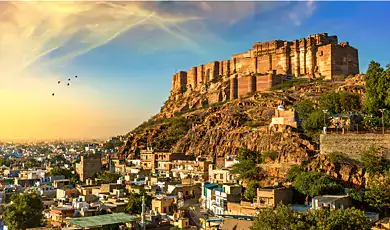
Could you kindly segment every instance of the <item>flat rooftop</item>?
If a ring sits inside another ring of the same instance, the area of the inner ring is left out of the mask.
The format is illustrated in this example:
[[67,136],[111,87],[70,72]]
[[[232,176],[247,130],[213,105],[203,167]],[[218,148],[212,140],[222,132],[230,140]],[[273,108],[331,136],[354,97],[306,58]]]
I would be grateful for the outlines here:
[[86,228],[87,227],[92,227],[108,225],[115,224],[125,223],[135,221],[139,218],[138,217],[125,214],[126,213],[117,213],[113,214],[109,214],[88,217],[74,218],[66,219],[66,221],[73,225],[80,227]]

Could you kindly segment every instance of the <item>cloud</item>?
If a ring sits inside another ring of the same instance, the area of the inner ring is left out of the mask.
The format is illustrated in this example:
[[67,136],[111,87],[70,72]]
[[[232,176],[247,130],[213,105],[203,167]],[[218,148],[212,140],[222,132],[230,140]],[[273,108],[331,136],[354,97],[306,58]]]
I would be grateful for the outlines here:
[[295,6],[291,9],[289,9],[288,18],[293,21],[295,25],[299,26],[305,20],[311,17],[313,13],[316,8],[316,5],[314,1],[310,0],[311,1],[304,2],[300,2]]
[[220,22],[224,24],[232,24],[245,17],[270,10],[277,7],[280,3],[262,2],[134,2],[83,2],[79,1],[57,2],[23,1],[19,2],[0,2],[0,36],[1,40],[0,47],[1,52],[8,54],[0,56],[0,67],[3,71],[0,77],[17,75],[29,68],[38,64],[69,60],[84,54],[98,47],[102,46],[124,34],[132,36],[131,31],[136,30],[138,34],[140,29],[165,32],[177,40],[182,42],[194,50],[201,51],[202,47],[198,45],[195,38],[213,33],[205,26],[206,22]]
[[[52,136],[67,130],[73,134],[78,132],[78,126],[91,127],[96,124],[115,123],[116,117],[108,119],[111,114],[121,114],[123,109],[119,108],[115,111],[103,107],[111,103],[103,101],[105,97],[89,84],[60,89],[54,98],[50,95],[55,89],[57,79],[67,79],[64,73],[51,71],[57,66],[113,41],[132,42],[131,46],[137,46],[139,41],[149,46],[152,51],[181,45],[198,52],[203,52],[203,47],[199,44],[200,40],[219,39],[217,24],[224,28],[238,22],[242,19],[277,8],[282,3],[266,2],[107,2],[76,1],[18,1],[14,2],[0,2],[0,98],[8,101],[2,104],[2,113],[0,117],[0,136],[15,135],[30,133],[33,137],[46,134]],[[214,22],[214,27],[208,25]],[[59,124],[54,127],[51,123]]]
[[[170,26],[191,20],[198,20],[199,18],[188,16],[177,16],[165,13],[158,13],[154,10],[145,8],[141,4],[134,2],[40,2],[0,2],[0,36],[1,40],[0,47],[2,54],[0,58],[0,66],[2,70],[7,69],[2,75],[17,75],[22,70],[49,56],[51,60],[67,60],[86,53],[109,42],[136,27],[142,25],[148,25],[155,29],[160,28],[170,32]],[[190,40],[179,35],[172,34],[179,38]]]

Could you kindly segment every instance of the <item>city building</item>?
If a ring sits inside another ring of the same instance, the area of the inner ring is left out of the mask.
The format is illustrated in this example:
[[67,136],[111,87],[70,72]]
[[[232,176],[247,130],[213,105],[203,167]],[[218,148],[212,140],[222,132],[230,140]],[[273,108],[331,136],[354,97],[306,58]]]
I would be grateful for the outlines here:
[[76,164],[76,170],[77,172],[80,176],[80,180],[84,182],[89,178],[93,178],[95,177],[97,173],[101,172],[102,165],[101,156],[98,152],[97,154],[92,154],[82,155],[80,158],[80,163]]
[[292,188],[282,187],[269,187],[265,188],[257,188],[257,197],[254,203],[256,203],[257,207],[262,208],[272,208],[276,207],[279,203],[288,204],[292,203],[292,197],[293,193]]

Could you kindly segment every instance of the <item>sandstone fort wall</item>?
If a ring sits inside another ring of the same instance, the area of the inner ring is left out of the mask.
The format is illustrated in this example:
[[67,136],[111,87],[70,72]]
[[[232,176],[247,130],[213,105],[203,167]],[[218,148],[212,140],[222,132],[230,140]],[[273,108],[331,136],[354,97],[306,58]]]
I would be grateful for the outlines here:
[[[294,75],[297,77],[304,75],[314,77],[321,77],[330,78],[336,75],[359,74],[358,51],[347,42],[338,43],[338,36],[330,36],[326,33],[322,33],[307,36],[309,37],[291,41],[276,40],[264,42],[256,42],[251,49],[245,52],[232,55],[230,60],[216,61],[211,62],[194,67],[187,71],[181,71],[172,76],[172,92],[177,92],[183,89],[201,90],[202,86],[211,82],[220,81],[224,78],[235,82],[231,82],[231,94],[235,98],[253,91],[260,91],[265,90],[280,82],[280,78],[259,76],[255,78],[247,79],[248,75],[266,75],[271,73],[275,75]],[[228,78],[233,74],[237,74],[237,77]]]
[[358,159],[361,152],[369,149],[371,145],[383,149],[386,158],[390,160],[390,134],[384,134],[386,135],[378,134],[322,134],[320,137],[320,154],[328,154],[334,152],[338,152],[346,155],[353,159]]

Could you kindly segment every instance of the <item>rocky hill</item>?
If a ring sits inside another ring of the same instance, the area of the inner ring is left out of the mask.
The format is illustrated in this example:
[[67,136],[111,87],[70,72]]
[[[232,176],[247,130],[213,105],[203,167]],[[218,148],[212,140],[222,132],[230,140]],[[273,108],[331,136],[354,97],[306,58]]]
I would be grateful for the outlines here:
[[216,156],[223,156],[227,154],[236,154],[240,148],[254,150],[261,154],[273,149],[277,153],[277,157],[273,159],[268,158],[264,167],[269,175],[276,178],[283,177],[290,165],[310,161],[316,154],[316,143],[307,138],[299,131],[290,127],[281,127],[277,130],[268,128],[276,107],[283,104],[286,109],[291,108],[297,102],[308,99],[314,102],[318,102],[320,96],[331,91],[347,90],[353,92],[364,94],[364,85],[361,81],[362,77],[358,75],[345,81],[334,81],[299,79],[295,79],[276,86],[271,90],[252,94],[242,98],[209,105],[208,98],[216,92],[222,92],[228,89],[228,85],[220,82],[213,84],[199,92],[172,93],[161,109],[159,113],[130,132],[126,142],[120,152],[131,159],[138,150],[151,146],[155,148],[175,151],[206,158],[211,160]]

